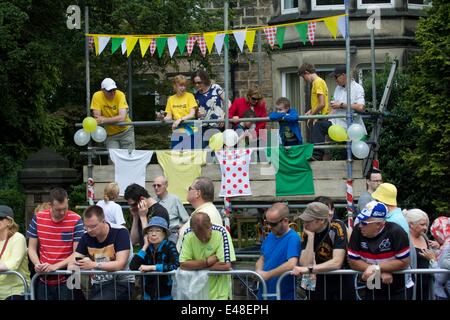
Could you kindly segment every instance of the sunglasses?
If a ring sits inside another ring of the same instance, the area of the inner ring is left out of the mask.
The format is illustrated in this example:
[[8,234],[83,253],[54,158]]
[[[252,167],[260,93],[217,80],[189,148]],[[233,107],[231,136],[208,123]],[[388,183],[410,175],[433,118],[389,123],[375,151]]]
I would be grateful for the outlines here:
[[251,97],[249,98],[254,101],[258,101],[262,99],[263,98],[259,98]]
[[162,184],[153,184],[153,187],[155,188],[159,187],[158,188],[162,186]]
[[195,85],[199,84],[203,84],[202,83],[201,81],[196,81],[198,82],[194,82]]
[[362,226],[366,226],[370,224],[377,223],[380,221],[360,221],[360,222]]
[[265,222],[271,227],[275,227],[286,218],[283,218],[278,221],[276,222],[270,222],[266,220]]
[[197,189],[196,189],[191,186],[189,186],[188,191],[195,190],[199,190]]
[[105,90],[106,92],[111,93],[116,91],[116,89],[113,89],[109,90]]

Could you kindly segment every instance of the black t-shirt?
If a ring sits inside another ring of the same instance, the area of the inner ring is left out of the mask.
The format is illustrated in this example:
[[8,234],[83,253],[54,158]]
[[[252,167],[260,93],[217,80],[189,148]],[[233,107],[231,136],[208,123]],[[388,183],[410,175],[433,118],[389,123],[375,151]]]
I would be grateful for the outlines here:
[[[167,209],[162,206],[161,204],[157,203],[156,203],[150,207],[148,213],[148,223],[152,217],[154,217],[158,216],[163,218],[167,221],[168,227],[170,224],[170,220],[169,215]],[[142,244],[144,243],[143,234],[141,231],[140,233],[139,241],[141,245]],[[138,219],[138,222],[139,230],[143,230],[142,224],[140,219]]]
[[[340,249],[347,250],[348,241],[347,237],[346,226],[342,221],[338,220],[332,220],[328,227],[321,232],[315,234],[314,239],[314,248],[315,258],[316,264],[320,264],[330,260],[333,258],[333,249]],[[308,239],[306,233],[302,242],[302,249],[304,250],[306,247]],[[346,263],[345,259],[343,267]]]
[[[370,264],[378,264],[387,260],[400,259],[404,259],[410,256],[410,252],[409,241],[407,233],[403,230],[401,226],[392,222],[386,222],[386,223],[382,231],[374,238],[367,238],[362,235],[358,224],[354,228],[349,243],[348,255],[350,260],[362,260]],[[399,275],[393,274],[393,282],[391,285],[391,290],[398,290],[405,287],[405,276],[401,274]],[[383,290],[387,290],[388,286],[382,283],[380,288]]]

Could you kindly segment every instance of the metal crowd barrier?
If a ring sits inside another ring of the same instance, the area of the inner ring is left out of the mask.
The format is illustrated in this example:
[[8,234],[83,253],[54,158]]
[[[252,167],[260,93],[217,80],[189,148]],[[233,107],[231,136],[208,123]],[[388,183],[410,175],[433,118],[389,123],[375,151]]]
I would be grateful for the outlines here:
[[28,284],[24,276],[20,273],[16,271],[9,270],[7,271],[0,271],[0,275],[14,275],[18,277],[21,281],[23,285],[24,289],[24,298],[25,300],[29,300],[29,289]]
[[[340,275],[340,297],[342,301],[343,296],[342,275],[354,275],[354,286],[356,294],[356,300],[362,300],[362,299],[358,291],[366,288],[366,283],[362,281],[358,281],[358,276],[362,274],[362,272],[346,269],[344,269],[325,272],[319,272],[314,274],[325,275],[324,280],[324,292],[326,292],[326,276],[333,275]],[[423,275],[433,276],[437,273],[446,273],[450,275],[450,270],[446,269],[409,269],[405,270],[393,272],[393,274],[414,275],[420,275],[420,277],[413,278],[414,284],[411,290],[417,290],[417,279],[422,279]],[[287,271],[280,276],[277,281],[275,295],[277,300],[281,300],[281,284],[285,277],[292,276],[291,271]],[[298,284],[297,280],[301,279],[302,275],[295,277],[294,275],[294,280],[295,300],[299,300],[297,289],[298,289]],[[430,294],[431,300],[434,300],[433,283],[431,283]],[[408,300],[408,290],[404,290],[404,296],[405,300]],[[302,300],[309,300],[310,296],[304,295]],[[390,284],[388,288],[389,299],[390,301]],[[425,293],[421,292],[421,299]],[[417,292],[416,294],[416,301],[417,299]],[[325,299],[326,301],[326,294]]]
[[[142,282],[140,284],[141,289],[138,291],[134,290],[132,282],[128,282],[128,300],[137,300],[140,292],[142,294],[140,299],[143,299],[145,286],[145,276],[156,276],[157,278],[158,297],[160,297],[159,286],[160,276],[174,276],[176,271],[166,272],[151,272],[129,271],[123,271],[111,272],[96,270],[80,270],[79,272],[81,276],[96,275],[113,276],[114,290],[115,297],[117,298],[117,293],[116,289],[117,283],[117,276],[125,276],[127,275],[142,278]],[[255,298],[256,296],[251,290],[251,281],[249,281],[249,276],[256,278],[260,284],[260,288],[265,296],[267,292],[267,287],[263,278],[254,271],[248,270],[232,270],[228,271],[209,271],[207,276],[225,275],[229,275],[237,278],[237,280],[248,288],[246,298],[251,299],[250,292]],[[38,279],[44,276],[44,282],[46,277],[53,276],[71,276],[75,274],[75,271],[61,270],[53,272],[39,273],[35,274],[31,280],[31,285],[30,296],[31,300],[36,300],[37,296],[36,287]],[[67,285],[66,283],[62,283],[57,286],[58,297],[61,297],[61,292],[67,289],[62,287]],[[86,280],[86,285],[76,289],[83,291],[87,291],[89,287],[89,283]],[[73,290],[69,290],[71,295],[68,300],[75,300],[76,296]],[[86,300],[89,300],[89,293],[87,293],[87,298],[82,291],[80,298],[85,297]],[[47,285],[45,283],[45,293],[47,293],[48,289]],[[246,276],[246,280],[242,280],[242,276]],[[45,301],[49,297],[45,294]],[[101,297],[103,297],[103,291],[101,291]],[[100,288],[102,288],[102,284],[100,283]],[[233,284],[232,289],[235,288]]]

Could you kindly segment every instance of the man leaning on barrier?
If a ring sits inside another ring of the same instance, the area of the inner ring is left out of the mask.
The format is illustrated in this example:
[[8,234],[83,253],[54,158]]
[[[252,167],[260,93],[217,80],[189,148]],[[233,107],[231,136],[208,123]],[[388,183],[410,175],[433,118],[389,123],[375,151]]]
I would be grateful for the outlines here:
[[[276,286],[279,276],[286,272],[291,270],[297,265],[299,256],[301,251],[301,240],[298,234],[293,230],[289,228],[289,209],[286,204],[280,203],[276,203],[266,212],[266,223],[270,226],[271,232],[262,244],[261,251],[261,255],[256,263],[255,270],[266,281],[267,285],[268,294],[271,294],[271,300],[276,291]],[[295,291],[294,280],[292,276],[286,276],[281,285],[281,299],[286,300],[293,300],[295,296]]]
[[[224,227],[212,224],[209,215],[203,212],[197,212],[191,215],[190,224],[190,228],[187,229],[183,239],[181,251],[179,259],[181,268],[187,270],[200,270],[205,269],[217,271],[229,271],[232,267],[232,262],[236,261],[234,249],[231,236]],[[231,290],[231,280],[229,276],[223,275],[212,275],[209,279],[209,299],[214,300],[226,300],[231,298],[230,292]]]
[[[348,267],[346,258],[348,242],[346,227],[342,221],[335,219],[330,220],[329,207],[321,202],[313,202],[308,204],[305,210],[299,217],[303,222],[303,227],[304,235],[302,243],[302,252],[300,258],[300,262],[301,266],[294,267],[293,274],[297,276],[302,274],[306,274],[331,271],[343,268]],[[355,293],[352,275],[331,275],[317,274],[315,290],[309,292],[311,300],[355,300]]]
[[[46,272],[52,272],[58,270],[64,270],[73,258],[74,251],[83,233],[83,223],[79,215],[72,211],[68,210],[68,196],[66,190],[59,188],[55,188],[50,191],[50,209],[43,210],[35,213],[26,233],[29,240],[28,255],[37,273]],[[44,275],[37,280],[36,291],[36,299],[41,300],[69,300],[73,298],[72,291],[66,287],[66,276]]]
[[[95,270],[111,272],[128,270],[129,261],[131,260],[131,244],[128,230],[122,226],[110,224],[105,221],[105,216],[101,207],[94,205],[87,208],[84,213],[83,218],[86,232],[82,237],[76,249],[75,258],[70,264],[68,269],[75,270],[78,268],[82,270]],[[111,275],[96,274],[91,277],[92,286],[87,298],[90,300],[127,300],[131,298],[133,286],[134,276],[122,275],[115,276]]]
[[359,222],[355,227],[350,238],[348,251],[349,263],[352,269],[363,272],[361,280],[366,281],[375,274],[379,273],[381,277],[380,288],[364,289],[364,300],[406,300],[406,293],[405,278],[403,274],[392,274],[393,272],[403,270],[408,268],[410,261],[410,249],[408,235],[397,223],[389,222],[385,220],[388,213],[388,208],[382,203],[374,201],[368,203],[364,210],[357,217]]

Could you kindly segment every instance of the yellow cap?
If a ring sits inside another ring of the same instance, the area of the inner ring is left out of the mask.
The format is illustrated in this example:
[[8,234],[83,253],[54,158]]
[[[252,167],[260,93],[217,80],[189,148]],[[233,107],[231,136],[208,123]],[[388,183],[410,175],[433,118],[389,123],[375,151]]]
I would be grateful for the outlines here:
[[397,193],[397,189],[394,184],[387,183],[383,183],[378,186],[378,188],[371,194],[372,198],[381,202],[385,204],[393,206],[397,206],[397,199],[396,201]]

